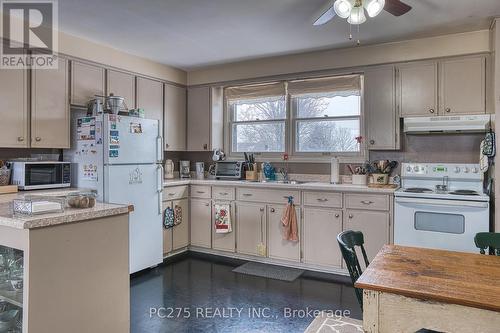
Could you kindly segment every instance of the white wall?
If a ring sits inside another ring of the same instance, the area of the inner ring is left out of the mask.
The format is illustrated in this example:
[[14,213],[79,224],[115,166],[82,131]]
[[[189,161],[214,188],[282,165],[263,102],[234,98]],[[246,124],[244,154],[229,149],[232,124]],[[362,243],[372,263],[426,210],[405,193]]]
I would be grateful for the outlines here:
[[263,77],[277,75],[361,66],[408,61],[486,52],[490,52],[490,30],[485,30],[447,35],[396,42],[365,46],[312,52],[292,55],[272,57],[214,66],[188,72],[188,85],[195,85]]

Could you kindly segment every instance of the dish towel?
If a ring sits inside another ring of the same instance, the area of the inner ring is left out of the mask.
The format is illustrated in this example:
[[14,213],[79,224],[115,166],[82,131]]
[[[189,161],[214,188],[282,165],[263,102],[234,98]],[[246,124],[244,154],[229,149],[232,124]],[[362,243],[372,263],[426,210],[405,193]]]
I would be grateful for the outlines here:
[[165,229],[168,229],[173,227],[174,225],[174,211],[172,208],[168,207],[164,210],[164,212],[163,225]]
[[282,216],[281,221],[283,228],[283,239],[285,240],[297,242],[298,240],[298,226],[295,206],[293,201],[293,197],[288,197],[288,203],[286,207]]
[[228,233],[232,232],[231,218],[230,213],[230,204],[226,203],[216,203],[218,204],[214,204],[215,216],[215,232],[218,233]]
[[176,226],[182,223],[182,207],[177,205],[175,205],[174,210],[174,226]]

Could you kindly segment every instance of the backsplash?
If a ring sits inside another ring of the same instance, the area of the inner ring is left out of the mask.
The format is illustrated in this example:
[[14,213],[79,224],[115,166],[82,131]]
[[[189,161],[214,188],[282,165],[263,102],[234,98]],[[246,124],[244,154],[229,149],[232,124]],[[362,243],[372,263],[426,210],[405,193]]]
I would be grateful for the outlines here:
[[62,150],[58,149],[33,148],[0,148],[0,160],[7,160],[19,158],[24,158],[31,157],[31,154],[57,154],[62,155]]
[[[453,163],[478,163],[480,142],[484,139],[484,134],[438,134],[434,135],[403,135],[402,148],[398,151],[371,151],[369,156],[370,161],[382,159],[395,160],[400,163],[407,162]],[[194,163],[200,161],[205,162],[206,166],[214,162],[211,160],[212,152],[166,152],[166,158],[174,160],[175,170],[179,168],[178,164],[179,160],[190,160],[192,170],[194,170]],[[288,162],[288,169],[290,174],[330,174],[330,167],[329,163],[300,163]],[[341,174],[349,174],[345,164],[341,164]],[[272,163],[277,168],[284,167],[284,163]],[[399,173],[399,167],[395,170],[394,174]]]

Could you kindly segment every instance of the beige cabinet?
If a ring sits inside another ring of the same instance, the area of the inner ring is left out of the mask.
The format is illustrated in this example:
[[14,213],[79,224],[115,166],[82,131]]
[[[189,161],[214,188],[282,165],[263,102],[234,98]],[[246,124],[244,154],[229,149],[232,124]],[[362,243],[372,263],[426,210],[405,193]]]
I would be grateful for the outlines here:
[[444,115],[449,114],[480,114],[486,112],[486,60],[484,56],[477,56],[458,59],[451,59],[440,62],[440,113]]
[[211,224],[212,219],[211,208],[211,199],[190,199],[190,225],[191,245],[200,247],[211,248]]
[[432,116],[438,114],[438,66],[436,62],[415,62],[398,66],[398,70],[400,94],[400,110],[401,116],[407,117],[416,116]]
[[[172,252],[173,248],[173,232],[172,228],[167,229],[163,228],[163,254],[165,255],[171,252]],[[164,201],[162,205],[162,209],[163,213],[162,215],[162,219],[164,219],[165,214],[165,210],[168,208],[172,208],[172,201]]]
[[136,104],[137,108],[143,108],[145,113],[145,118],[150,119],[155,119],[163,121],[163,83],[158,81],[145,78],[141,77],[137,77],[137,100]]
[[187,114],[186,103],[187,103],[186,96],[186,88],[176,86],[169,84],[165,84],[164,105],[164,124],[165,150],[170,151],[184,151],[187,149],[186,140]]
[[340,268],[342,261],[342,256],[335,237],[342,231],[342,210],[313,207],[304,207],[303,236],[303,261],[308,264]]
[[0,147],[5,148],[23,148],[29,146],[29,125],[28,121],[29,117],[28,110],[28,74],[27,70],[0,69],[0,107],[2,118],[0,122]]
[[188,133],[187,140],[187,145],[188,151],[205,151],[210,149],[210,87],[195,87],[188,89],[187,106],[188,113],[187,122]]
[[68,60],[59,57],[58,69],[46,70],[32,70],[31,91],[31,147],[42,148],[70,148],[70,120],[69,97],[69,81]]
[[95,95],[105,95],[105,70],[104,68],[89,64],[75,61],[71,61],[71,105],[86,106],[89,101],[94,98]]
[[382,246],[389,243],[390,225],[390,217],[388,212],[376,211],[349,210],[349,209],[345,211],[344,218],[344,230],[349,230],[360,231],[364,234],[365,248],[369,261],[371,262]]
[[136,104],[136,100],[135,99],[136,93],[135,76],[131,74],[123,72],[112,70],[107,70],[107,95],[113,94],[116,96],[120,96],[124,98],[124,101],[128,109],[134,109]]
[[255,203],[237,202],[236,211],[236,217],[238,225],[236,234],[237,240],[237,252],[240,253],[249,255],[262,256],[258,249],[260,244],[266,244],[267,235],[266,234],[266,205],[264,204]]
[[[268,255],[270,258],[293,261],[300,262],[300,241],[291,241],[283,239],[284,229],[280,218],[283,216],[285,204],[281,205],[270,205],[267,207],[268,217]],[[296,207],[296,212],[298,228],[298,233],[299,239],[301,234],[301,221],[300,208]]]
[[366,118],[367,144],[367,148],[375,150],[390,150],[399,149],[400,144],[399,135],[400,130],[399,121],[399,117],[396,111],[396,95],[395,70],[393,66],[383,66],[366,70],[364,74],[365,93],[364,100],[365,106],[364,113]]
[[235,206],[234,202],[219,202],[215,201],[214,204],[218,203],[222,203],[229,204],[232,232],[226,233],[216,233],[215,226],[215,206],[214,209],[214,214],[212,224],[212,248],[216,250],[231,252],[235,252],[236,235],[236,231],[237,225],[236,227],[235,210]]
[[172,246],[174,251],[189,246],[189,203],[188,199],[181,199],[172,201],[172,208],[175,214],[179,209],[182,215],[182,222],[172,228],[173,236]]

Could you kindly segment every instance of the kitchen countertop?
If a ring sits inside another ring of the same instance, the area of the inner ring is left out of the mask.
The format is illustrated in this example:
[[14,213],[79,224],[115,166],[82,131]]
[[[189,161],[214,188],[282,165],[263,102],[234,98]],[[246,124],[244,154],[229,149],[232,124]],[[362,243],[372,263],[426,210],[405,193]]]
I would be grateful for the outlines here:
[[283,189],[306,190],[336,191],[343,192],[355,192],[378,193],[393,194],[396,189],[394,188],[371,188],[367,186],[347,184],[332,184],[325,182],[306,182],[295,184],[289,184],[277,182],[256,182],[241,180],[221,180],[207,179],[203,180],[193,179],[164,179],[164,187],[168,187],[184,185],[197,185],[220,186],[257,187],[263,187],[269,189]]
[[79,190],[74,189],[62,189],[42,191],[19,192],[14,194],[8,194],[0,195],[0,226],[4,226],[19,229],[31,229],[45,227],[67,223],[78,222],[88,220],[96,219],[109,216],[127,214],[134,209],[132,205],[111,204],[107,203],[97,202],[93,208],[77,209],[79,208],[66,208],[63,213],[53,213],[30,216],[13,216],[11,209],[11,201],[16,198],[21,198],[25,195],[50,195],[55,196],[63,194],[67,194]]

